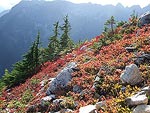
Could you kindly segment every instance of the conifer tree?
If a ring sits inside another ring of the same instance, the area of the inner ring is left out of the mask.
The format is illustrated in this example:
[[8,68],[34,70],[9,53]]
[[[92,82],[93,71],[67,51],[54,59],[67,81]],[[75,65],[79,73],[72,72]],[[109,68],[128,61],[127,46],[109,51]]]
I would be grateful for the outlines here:
[[58,30],[59,26],[59,22],[56,22],[54,25],[54,31],[53,29],[54,35],[49,38],[48,50],[49,52],[48,51],[49,56],[48,54],[49,57],[49,61],[50,60],[54,59],[58,54],[59,52],[59,42],[58,37],[59,33]]
[[34,42],[27,53],[23,56],[23,60],[20,61],[15,64],[14,63],[13,69],[10,74],[7,69],[6,71],[5,69],[5,74],[2,79],[2,80],[5,84],[6,86],[10,87],[14,85],[18,85],[19,83],[23,82],[29,77],[37,72],[37,71],[36,67],[37,68],[39,64],[39,45],[40,35],[39,32],[37,38]]
[[116,24],[116,22],[114,18],[114,16],[110,16],[112,17],[110,19],[106,21],[105,25],[110,25],[111,31],[113,35],[114,33],[114,24]]
[[33,54],[34,58],[35,68],[39,65],[40,61],[39,63],[39,55],[40,57],[39,52],[40,38],[40,32],[38,32],[38,33],[35,43],[34,41],[35,45],[33,52],[34,50],[34,56]]
[[71,28],[68,18],[68,14],[66,17],[65,15],[64,22],[64,23],[62,27],[61,26],[61,31],[62,29],[63,33],[60,38],[60,49],[63,50],[69,48],[67,49],[71,49],[73,46],[73,42],[70,37],[69,34],[69,33],[71,29]]

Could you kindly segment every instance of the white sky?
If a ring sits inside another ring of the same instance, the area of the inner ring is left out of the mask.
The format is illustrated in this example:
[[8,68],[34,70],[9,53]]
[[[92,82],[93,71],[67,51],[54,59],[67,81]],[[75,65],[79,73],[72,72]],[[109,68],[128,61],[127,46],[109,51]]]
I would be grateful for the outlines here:
[[[87,2],[102,4],[103,5],[110,4],[117,5],[115,4],[120,3],[124,5],[125,6],[129,6],[129,7],[133,5],[140,5],[142,7],[146,6],[150,4],[150,0],[67,0],[75,3],[89,3]],[[20,2],[22,0],[0,0],[0,7],[3,7],[5,9],[9,9],[13,6]]]

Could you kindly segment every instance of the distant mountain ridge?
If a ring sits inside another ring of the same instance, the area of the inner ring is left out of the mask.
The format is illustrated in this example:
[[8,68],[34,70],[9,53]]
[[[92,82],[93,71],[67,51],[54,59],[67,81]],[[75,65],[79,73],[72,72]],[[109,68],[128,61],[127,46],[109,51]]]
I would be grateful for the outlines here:
[[76,4],[70,2],[64,1],[37,1],[35,0],[31,1],[22,1],[11,9],[7,14],[3,15],[0,19],[0,54],[1,52],[0,59],[0,74],[1,76],[5,68],[9,68],[10,70],[11,65],[22,58],[21,56],[25,53],[24,52],[28,49],[35,37],[38,31],[38,29],[41,33],[42,45],[46,46],[47,45],[49,36],[52,35],[52,31],[53,23],[59,20],[62,24],[62,20],[65,15],[69,15],[69,20],[71,24],[72,29],[70,34],[73,40],[75,41],[87,39],[89,39],[101,33],[103,29],[103,25],[106,20],[110,18],[110,16],[114,16],[116,20],[128,20],[133,11],[138,12],[139,15],[149,10],[150,10],[149,6],[142,8],[140,6],[124,7],[120,4],[118,4],[115,6],[111,5],[107,5],[103,6],[101,5],[88,3]]
[[4,12],[4,8],[0,6],[0,14],[3,10]]
[[9,12],[9,10],[5,10],[1,12],[0,13],[0,17],[1,17]]

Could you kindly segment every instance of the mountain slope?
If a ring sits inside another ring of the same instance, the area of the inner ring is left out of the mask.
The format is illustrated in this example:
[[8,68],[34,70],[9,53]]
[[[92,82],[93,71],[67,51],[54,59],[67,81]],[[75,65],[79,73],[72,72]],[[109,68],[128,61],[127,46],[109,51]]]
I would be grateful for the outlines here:
[[[0,102],[1,110],[9,112],[27,112],[25,111],[31,112],[35,111],[44,112],[57,111],[68,108],[73,110],[75,113],[79,113],[80,107],[88,105],[93,105],[99,101],[106,102],[106,106],[99,109],[98,111],[99,113],[108,112],[116,113],[117,112],[126,112],[128,113],[132,111],[125,103],[125,99],[138,91],[143,87],[149,85],[149,79],[150,75],[149,73],[149,69],[150,63],[143,63],[139,65],[140,72],[143,78],[143,82],[137,85],[133,85],[123,84],[120,79],[120,75],[124,70],[125,66],[134,63],[134,59],[141,55],[143,52],[149,54],[150,52],[150,40],[149,35],[150,27],[149,25],[139,28],[131,25],[125,28],[119,27],[115,30],[115,40],[111,41],[111,39],[106,40],[106,44],[101,46],[101,41],[107,37],[103,34],[94,38],[90,41],[83,44],[77,49],[73,50],[73,51],[53,62],[46,62],[38,73],[30,78],[24,83],[19,86],[3,91],[1,95]],[[54,97],[49,96],[48,100],[43,101],[42,98],[46,96],[46,91],[49,86],[51,80],[58,75],[61,71],[69,62],[76,62],[78,66],[79,71],[73,73],[72,78],[67,87],[56,93]],[[133,52],[126,49],[126,47],[132,47],[136,48]],[[76,85],[80,91],[75,93],[74,88]],[[99,77],[98,83],[96,83],[94,79]],[[93,85],[96,84],[95,83],[97,84],[94,89]],[[125,91],[122,89],[125,88]]]
[[72,29],[71,33],[70,33],[73,40],[77,41],[80,39],[82,40],[93,37],[100,34],[99,33],[103,31],[103,25],[106,20],[112,16],[112,15],[116,17],[116,20],[127,20],[130,15],[133,11],[134,10],[140,14],[145,11],[150,10],[148,6],[142,9],[139,6],[127,7],[126,8],[119,4],[115,7],[116,6],[109,5],[103,6],[89,3],[83,4],[74,4],[70,2],[64,1],[39,1],[33,0],[35,1],[22,1],[11,9],[9,13],[5,14],[4,16],[0,18],[0,50],[1,54],[0,59],[0,73],[4,73],[3,72],[5,68],[10,68],[14,63],[22,58],[22,56],[29,47],[33,41],[38,31],[39,30],[41,34],[41,37],[43,45],[46,46],[49,37],[52,32],[52,28],[53,24],[56,21],[60,21],[61,24],[62,22],[62,18],[66,15],[68,14]]
[[0,13],[0,17],[1,17],[9,12],[9,10],[5,10]]

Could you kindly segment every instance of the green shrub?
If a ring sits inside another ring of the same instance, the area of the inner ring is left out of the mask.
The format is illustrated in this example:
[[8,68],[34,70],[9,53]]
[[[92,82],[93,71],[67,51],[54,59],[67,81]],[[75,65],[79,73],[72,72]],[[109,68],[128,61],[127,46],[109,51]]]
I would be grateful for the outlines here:
[[30,89],[28,89],[23,93],[22,98],[22,100],[21,98],[22,103],[26,104],[32,100],[33,96],[33,95]]

